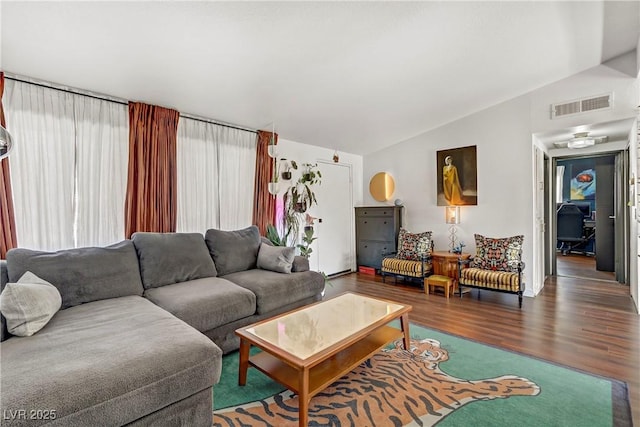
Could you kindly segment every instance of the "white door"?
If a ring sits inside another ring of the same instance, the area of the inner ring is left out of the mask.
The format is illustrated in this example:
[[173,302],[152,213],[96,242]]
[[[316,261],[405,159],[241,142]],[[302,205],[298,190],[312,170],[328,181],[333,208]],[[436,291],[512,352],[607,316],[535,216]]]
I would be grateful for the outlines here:
[[352,270],[353,262],[353,215],[351,165],[346,164],[318,161],[318,166],[322,176],[322,182],[315,191],[318,204],[314,206],[312,215],[318,217],[316,224],[316,233],[317,239],[315,249],[310,261],[317,266],[317,270],[329,275]]

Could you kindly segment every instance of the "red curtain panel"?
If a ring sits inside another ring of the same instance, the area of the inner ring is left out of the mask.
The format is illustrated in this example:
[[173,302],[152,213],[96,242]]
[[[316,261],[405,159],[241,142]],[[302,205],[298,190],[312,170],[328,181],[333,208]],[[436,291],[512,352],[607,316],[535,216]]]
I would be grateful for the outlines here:
[[177,194],[177,161],[176,146],[179,115],[178,111],[148,104],[131,102],[129,106],[129,157],[127,191],[125,205],[125,235],[128,239],[135,231],[158,232],[174,232],[176,228]]
[[[17,243],[12,193],[10,175],[9,159],[5,158],[0,161],[0,174],[1,178],[0,185],[0,259],[5,259],[7,251],[12,248],[17,247]],[[6,128],[6,124],[2,102],[2,98],[4,91],[4,73],[0,71],[0,125]]]
[[273,160],[268,154],[268,147],[273,137],[274,144],[277,144],[278,135],[274,133],[265,131],[258,131],[257,136],[258,140],[257,145],[256,168],[255,174],[254,197],[253,222],[259,229],[261,236],[266,235],[266,227],[270,224],[275,224],[275,213],[276,201],[275,197],[268,192],[268,184],[271,180],[274,166]]

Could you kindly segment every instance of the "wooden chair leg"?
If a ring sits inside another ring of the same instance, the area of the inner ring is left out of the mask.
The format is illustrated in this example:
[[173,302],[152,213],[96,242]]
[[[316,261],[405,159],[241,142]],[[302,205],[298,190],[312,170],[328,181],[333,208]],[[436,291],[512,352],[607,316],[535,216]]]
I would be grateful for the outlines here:
[[519,308],[522,308],[523,293],[522,292],[518,292]]

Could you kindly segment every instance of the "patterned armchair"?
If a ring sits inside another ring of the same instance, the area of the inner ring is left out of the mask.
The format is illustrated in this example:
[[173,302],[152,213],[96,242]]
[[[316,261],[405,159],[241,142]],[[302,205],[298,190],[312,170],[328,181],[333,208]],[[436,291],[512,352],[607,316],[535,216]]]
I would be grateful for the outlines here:
[[[475,233],[476,255],[468,260],[459,260],[459,294],[462,298],[462,289],[465,287],[517,294],[520,308],[522,307],[522,299],[524,288],[522,277],[522,272],[525,266],[521,259],[523,240],[522,235],[505,238],[489,238]],[[469,268],[463,268],[465,264],[469,264]]]
[[397,253],[386,254],[382,261],[381,273],[385,282],[386,276],[394,276],[396,284],[398,278],[413,280],[419,280],[421,285],[424,286],[424,278],[431,274],[432,269],[431,258],[431,253],[433,249],[433,242],[431,238],[432,233],[431,231],[415,234],[409,232],[401,227],[398,239]]

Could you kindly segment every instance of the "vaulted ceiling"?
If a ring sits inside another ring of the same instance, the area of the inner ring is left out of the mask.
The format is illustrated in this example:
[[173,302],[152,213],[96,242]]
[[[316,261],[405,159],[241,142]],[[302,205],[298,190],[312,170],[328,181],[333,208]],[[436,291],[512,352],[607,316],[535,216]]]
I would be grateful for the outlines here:
[[275,128],[282,138],[358,154],[371,152],[597,65],[636,48],[640,16],[637,2],[194,2],[1,2],[1,68],[8,72],[123,98],[176,108],[180,111],[252,128]]

